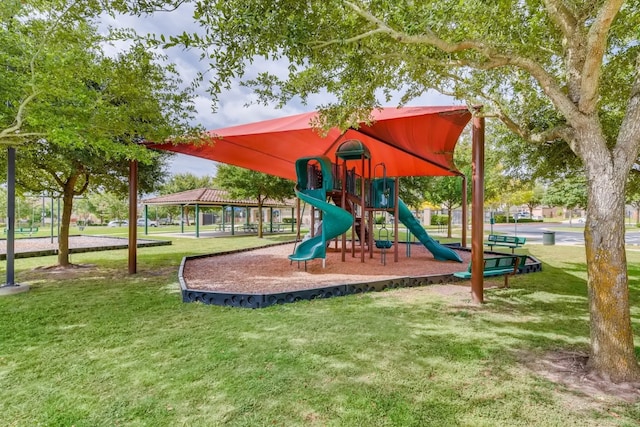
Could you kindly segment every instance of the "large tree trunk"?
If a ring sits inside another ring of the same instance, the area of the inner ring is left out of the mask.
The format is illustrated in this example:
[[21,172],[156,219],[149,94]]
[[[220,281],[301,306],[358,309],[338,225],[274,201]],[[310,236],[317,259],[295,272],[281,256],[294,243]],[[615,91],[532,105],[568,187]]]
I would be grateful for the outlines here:
[[74,189],[77,178],[73,177],[66,182],[64,186],[62,198],[63,199],[62,216],[60,222],[60,232],[58,238],[58,265],[64,267],[70,266],[69,257],[69,233],[70,223],[73,206]]
[[599,170],[588,173],[588,204],[585,237],[591,328],[591,353],[588,366],[593,372],[604,378],[617,382],[636,381],[640,380],[640,369],[634,351],[633,335],[631,325],[626,254],[625,250],[624,203],[624,193],[626,173],[610,164],[604,167],[601,159]]
[[447,225],[447,238],[451,238],[452,236],[452,213],[453,215],[452,208],[450,207],[448,207],[447,212],[448,210]]

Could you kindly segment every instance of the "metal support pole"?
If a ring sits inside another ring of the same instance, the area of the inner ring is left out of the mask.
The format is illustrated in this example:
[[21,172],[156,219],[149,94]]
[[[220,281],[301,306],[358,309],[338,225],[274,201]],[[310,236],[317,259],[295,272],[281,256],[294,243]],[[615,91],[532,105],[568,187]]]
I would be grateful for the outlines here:
[[16,286],[15,281],[15,161],[16,151],[14,147],[8,147],[7,151],[8,155],[7,168],[7,222],[6,226],[7,230],[6,265],[6,286]]
[[51,216],[50,239],[51,244],[53,244],[54,236],[54,228],[55,224],[54,217],[54,197],[52,192],[51,195],[51,201],[50,212]]
[[[144,225],[144,234],[147,235],[148,235],[148,223],[149,219],[148,212],[148,206],[146,203],[144,206],[144,220],[145,218]],[[157,214],[156,216],[156,221],[157,219]]]
[[[394,262],[399,262],[399,223],[399,178],[395,176],[394,183],[394,235],[395,233],[394,242]],[[408,232],[408,226],[407,229]]]
[[477,115],[481,109],[477,108],[473,117],[472,148],[472,241],[471,256],[472,260],[471,283],[472,302],[483,303],[483,275],[484,265],[483,242],[483,234],[484,166],[484,140],[485,118]]
[[137,211],[138,163],[134,160],[130,160],[129,177],[129,207],[128,242],[128,270],[129,274],[136,274],[137,270]]
[[467,201],[468,197],[467,190],[467,179],[466,175],[462,175],[462,217],[461,244],[463,248],[467,248],[467,226],[468,220],[467,216],[468,212],[468,206]]

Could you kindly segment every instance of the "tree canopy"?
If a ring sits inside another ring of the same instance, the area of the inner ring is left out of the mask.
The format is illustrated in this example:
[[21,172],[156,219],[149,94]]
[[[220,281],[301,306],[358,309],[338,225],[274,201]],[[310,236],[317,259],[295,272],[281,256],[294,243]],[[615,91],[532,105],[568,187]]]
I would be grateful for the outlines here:
[[193,110],[191,89],[183,87],[173,65],[161,63],[166,59],[148,50],[139,42],[132,42],[129,48],[112,57],[105,55],[101,48],[107,40],[86,17],[70,12],[77,5],[72,2],[53,3],[53,10],[41,11],[28,6],[13,8],[13,14],[6,13],[7,8],[15,5],[11,2],[1,6],[3,18],[2,29],[13,35],[5,41],[14,54],[3,59],[11,63],[0,70],[0,81],[7,80],[16,86],[10,87],[2,83],[1,93],[7,96],[0,128],[6,131],[0,141],[20,147],[17,157],[17,182],[34,193],[45,192],[62,196],[63,210],[59,240],[59,265],[68,266],[68,232],[74,196],[84,194],[86,190],[125,192],[128,186],[129,161],[140,161],[139,189],[150,192],[162,182],[162,163],[167,155],[147,150],[140,142],[146,139],[161,140],[173,135],[189,134],[192,130],[187,122]]
[[258,217],[258,237],[262,238],[262,220],[263,222],[262,208],[263,204],[266,199],[271,199],[283,202],[287,199],[294,197],[294,183],[289,180],[242,168],[230,165],[222,164],[218,166],[215,182],[221,188],[227,190],[232,198],[243,199],[253,199],[257,202],[259,214]]

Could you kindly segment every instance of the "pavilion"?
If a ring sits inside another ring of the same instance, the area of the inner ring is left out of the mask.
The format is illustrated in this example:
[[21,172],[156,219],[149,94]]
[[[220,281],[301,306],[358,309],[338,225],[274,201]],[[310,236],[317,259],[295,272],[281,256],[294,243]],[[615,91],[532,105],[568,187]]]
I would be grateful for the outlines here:
[[[258,201],[251,199],[235,199],[229,196],[228,192],[222,189],[201,188],[145,199],[140,202],[144,205],[144,217],[149,218],[148,211],[149,206],[180,206],[183,215],[186,208],[193,206],[195,211],[195,231],[196,237],[200,237],[200,225],[205,225],[201,219],[202,208],[220,208],[223,213],[220,217],[221,222],[216,223],[216,228],[221,231],[229,231],[233,236],[239,227],[246,231],[256,231],[254,220],[257,216]],[[261,206],[268,209],[268,217],[267,232],[283,231],[283,219],[290,219],[287,224],[294,232],[295,200],[290,200],[283,202],[271,199],[266,199]],[[233,212],[240,208],[244,213],[244,223],[236,223],[236,214],[224,215],[225,211],[229,210]],[[181,221],[181,232],[184,233],[184,222]],[[284,210],[290,210],[290,215],[285,214]]]

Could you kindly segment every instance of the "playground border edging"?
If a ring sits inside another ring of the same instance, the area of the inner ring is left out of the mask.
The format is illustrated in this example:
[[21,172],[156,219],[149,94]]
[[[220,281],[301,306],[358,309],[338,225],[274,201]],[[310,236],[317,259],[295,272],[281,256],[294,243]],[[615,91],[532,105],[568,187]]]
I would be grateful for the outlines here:
[[[211,254],[205,254],[183,257],[179,269],[178,277],[181,289],[182,301],[186,303],[191,302],[200,302],[204,304],[245,308],[264,308],[274,305],[297,302],[303,300],[309,300],[350,295],[368,292],[379,292],[391,289],[439,284],[463,280],[454,277],[452,273],[426,276],[402,277],[377,281],[338,285],[331,285],[322,287],[276,293],[260,294],[232,293],[189,289],[183,277],[184,267],[189,260],[244,252],[260,248],[247,248],[242,249]],[[526,264],[525,268],[519,270],[517,274],[525,274],[542,271],[542,263],[531,255],[526,255],[533,263]],[[460,250],[471,251],[467,248],[463,248],[458,244],[447,245]],[[277,246],[292,243],[290,242],[283,242],[259,247]],[[501,253],[489,251],[485,253],[499,254]]]

